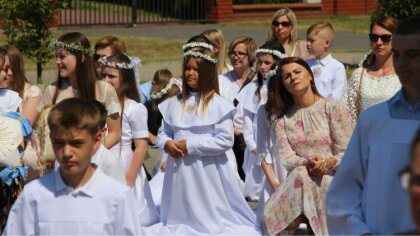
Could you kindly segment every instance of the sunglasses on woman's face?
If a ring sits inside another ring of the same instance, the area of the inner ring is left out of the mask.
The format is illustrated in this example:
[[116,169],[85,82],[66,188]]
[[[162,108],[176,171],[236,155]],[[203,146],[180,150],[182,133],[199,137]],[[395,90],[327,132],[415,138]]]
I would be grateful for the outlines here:
[[287,28],[291,26],[291,22],[289,21],[283,21],[281,22],[277,21],[273,21],[272,24],[273,26],[278,27],[280,25],[283,27]]
[[389,34],[385,34],[381,35],[371,33],[370,35],[369,33],[369,38],[371,42],[377,42],[379,38],[384,43],[389,43],[391,41],[392,37],[393,36]]
[[104,56],[106,55],[102,55],[95,53],[93,56],[93,60],[96,61],[100,60],[98,59]]

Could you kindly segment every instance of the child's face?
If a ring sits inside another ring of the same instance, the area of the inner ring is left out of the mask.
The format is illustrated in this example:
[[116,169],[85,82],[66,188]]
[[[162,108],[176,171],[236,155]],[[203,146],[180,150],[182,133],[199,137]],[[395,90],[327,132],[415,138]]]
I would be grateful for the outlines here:
[[118,69],[109,67],[104,67],[102,70],[101,76],[103,80],[111,84],[115,89],[118,92],[121,86],[121,79],[120,74]]
[[314,55],[315,57],[319,57],[323,55],[325,53],[327,46],[328,48],[327,40],[326,40],[322,37],[319,36],[319,32],[312,31],[307,37],[307,48],[310,54]]
[[2,77],[2,87],[4,88],[11,89],[12,87],[13,73],[11,69],[10,61],[9,56],[6,55],[5,57],[5,61],[2,67],[2,72],[3,70],[6,74],[6,77],[5,75],[3,79]]
[[58,68],[58,72],[60,76],[64,78],[68,77],[69,78],[74,77],[76,74],[76,65],[77,63],[76,56],[72,54],[66,50],[62,48],[57,48],[55,53],[56,59],[56,64]]
[[275,63],[273,56],[270,54],[260,54],[257,58],[257,69],[262,76],[265,77],[270,70],[271,66]]
[[85,130],[71,130],[65,133],[60,133],[52,132],[50,136],[53,149],[55,155],[60,165],[60,170],[63,176],[83,176],[90,164],[92,156],[95,150],[99,147],[100,141],[100,136],[99,132],[96,136],[93,136]]
[[196,62],[192,57],[188,62],[185,67],[184,74],[188,87],[193,91],[195,91],[198,87],[199,76],[198,71],[198,66]]
[[6,88],[5,85],[6,84],[5,81],[7,77],[7,68],[5,68],[4,63],[1,63],[1,59],[0,61],[0,64],[3,64],[3,65],[0,69],[0,88]]

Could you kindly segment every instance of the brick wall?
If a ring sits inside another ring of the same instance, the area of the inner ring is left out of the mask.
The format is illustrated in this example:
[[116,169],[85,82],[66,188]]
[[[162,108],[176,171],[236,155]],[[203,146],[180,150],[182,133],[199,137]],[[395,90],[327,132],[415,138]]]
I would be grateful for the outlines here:
[[282,4],[264,4],[242,5],[233,5],[231,0],[209,0],[211,8],[208,19],[213,22],[226,21],[237,19],[264,18],[270,18],[279,8],[286,7],[290,8],[294,11],[298,18],[309,18],[330,16],[337,15],[361,15],[368,14],[376,8],[377,0],[321,0],[321,3],[317,4],[300,3]]

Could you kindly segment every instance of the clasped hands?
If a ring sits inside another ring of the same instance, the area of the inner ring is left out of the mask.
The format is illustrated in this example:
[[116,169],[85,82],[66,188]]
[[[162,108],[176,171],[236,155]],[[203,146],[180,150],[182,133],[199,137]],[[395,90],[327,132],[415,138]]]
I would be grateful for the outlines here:
[[164,149],[169,155],[176,159],[181,158],[188,154],[186,140],[172,141],[174,140],[167,140],[165,144]]
[[331,158],[322,158],[315,156],[307,159],[304,163],[310,175],[317,176],[321,176],[327,174],[329,170],[330,172],[332,165],[333,167],[335,163],[335,159]]

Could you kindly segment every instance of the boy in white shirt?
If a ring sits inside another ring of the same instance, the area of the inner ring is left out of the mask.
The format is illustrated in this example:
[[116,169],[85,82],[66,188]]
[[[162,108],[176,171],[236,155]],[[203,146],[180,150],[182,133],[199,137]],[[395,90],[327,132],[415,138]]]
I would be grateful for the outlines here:
[[347,81],[345,69],[343,64],[332,57],[330,51],[333,44],[334,36],[334,31],[332,25],[329,23],[318,23],[309,27],[307,31],[307,46],[308,50],[315,58],[306,61],[311,68],[314,75],[315,84],[318,91],[323,97],[330,98],[341,99],[345,92],[347,87]]
[[141,234],[141,230],[136,212],[137,207],[130,189],[106,175],[102,171],[91,164],[91,158],[94,153],[94,149],[99,147],[101,136],[99,126],[100,115],[98,110],[91,102],[78,98],[70,98],[59,103],[52,109],[48,117],[48,124],[51,132],[50,137],[54,153],[60,165],[59,169],[27,184],[11,210],[4,233],[6,235],[42,235],[47,234],[54,235],[67,234],[78,235],[82,234],[87,235],[99,234],[104,235],[134,235]]

